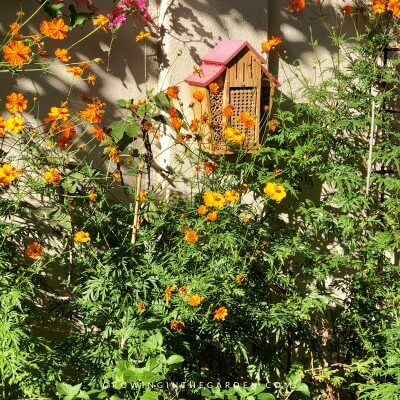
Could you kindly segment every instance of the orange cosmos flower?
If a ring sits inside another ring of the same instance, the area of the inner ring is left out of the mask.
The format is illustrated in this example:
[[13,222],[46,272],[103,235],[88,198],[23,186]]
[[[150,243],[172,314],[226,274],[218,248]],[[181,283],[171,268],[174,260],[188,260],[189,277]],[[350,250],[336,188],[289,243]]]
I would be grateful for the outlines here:
[[21,25],[19,23],[15,22],[14,22],[10,24],[9,27],[13,36],[17,35],[18,31],[19,32]]
[[342,9],[344,15],[346,16],[351,15],[353,11],[353,7],[352,7],[348,5],[346,7],[345,5]]
[[207,218],[207,220],[211,222],[215,222],[216,221],[218,217],[218,213],[215,211],[208,213]]
[[275,132],[277,128],[279,125],[279,121],[277,119],[273,119],[269,121],[268,120],[267,127],[268,125],[268,130],[273,131],[271,132]]
[[8,186],[15,180],[20,176],[21,172],[16,170],[14,166],[10,164],[6,163],[0,167],[0,184],[4,186]]
[[149,32],[141,31],[136,37],[136,42],[142,41],[144,39],[148,37],[151,37],[151,34]]
[[187,295],[188,294],[188,290],[186,286],[183,286],[179,288],[178,292],[183,295]]
[[76,130],[72,124],[70,123],[65,123],[59,127],[61,136],[57,139],[58,146],[63,149],[65,149],[71,146],[72,142],[76,135]]
[[99,14],[93,21],[93,25],[100,28],[106,32],[107,31],[106,26],[109,22],[109,18],[108,18],[102,14]]
[[0,137],[4,136],[6,135],[5,126],[5,121],[3,117],[1,115],[0,117]]
[[217,94],[219,92],[220,88],[218,84],[216,83],[211,83],[209,86],[210,92],[213,94]]
[[40,25],[40,32],[45,36],[54,39],[58,40],[62,40],[66,38],[69,29],[68,25],[66,25],[63,19],[59,18],[55,18],[51,21],[42,21]]
[[206,206],[204,205],[200,205],[198,209],[197,210],[197,214],[201,215],[205,215],[206,214],[208,210]]
[[253,129],[256,124],[256,121],[254,117],[253,118],[249,112],[241,112],[237,118],[236,121],[244,124],[247,129]]
[[245,281],[245,279],[243,275],[237,275],[235,279],[236,282],[238,286],[241,286]]
[[144,313],[146,309],[145,305],[143,301],[140,301],[140,302],[136,304],[136,311],[140,314]]
[[299,12],[305,8],[305,0],[291,0],[288,6],[287,7],[288,10],[292,10],[295,12]]
[[187,230],[185,236],[185,240],[190,243],[196,243],[198,240],[199,239],[198,234],[195,230]]
[[228,118],[232,117],[234,109],[234,106],[230,105],[228,105],[224,108],[223,112],[223,116],[227,118]]
[[199,102],[202,102],[204,98],[204,92],[200,90],[195,90],[193,93],[193,98]]
[[189,129],[193,132],[195,132],[199,130],[199,123],[202,122],[198,119],[193,119],[190,124]]
[[99,141],[103,141],[105,136],[105,132],[101,129],[98,126],[94,125],[92,130],[93,134]]
[[214,311],[214,319],[220,320],[223,321],[225,320],[228,314],[228,311],[226,307],[223,306]]
[[67,67],[66,71],[73,74],[75,78],[76,77],[80,77],[84,72],[84,69],[82,67],[76,66],[70,66],[72,67]]
[[95,189],[91,189],[89,192],[89,200],[93,202],[94,202],[97,196],[96,193]]
[[87,79],[88,84],[89,84],[93,86],[95,85],[96,81],[96,75],[91,72],[89,72]]
[[23,113],[26,109],[28,105],[28,101],[25,98],[23,94],[13,92],[7,96],[7,99],[6,108],[9,112],[13,114],[18,113]]
[[38,259],[42,256],[43,250],[43,248],[39,243],[35,242],[30,242],[26,247],[25,253],[27,257],[31,258],[32,259]]
[[148,191],[141,191],[139,194],[139,200],[143,202],[143,201],[147,200],[148,196]]
[[66,104],[62,104],[61,107],[51,107],[50,111],[48,114],[47,118],[44,119],[45,124],[50,124],[54,125],[57,121],[67,121],[67,120],[70,115],[69,109],[64,105]]
[[57,48],[55,51],[55,57],[57,57],[60,61],[64,62],[68,62],[72,59],[71,58],[70,54],[69,54],[67,49],[65,49]]
[[389,9],[392,11],[393,15],[399,17],[400,15],[400,0],[389,0]]
[[179,131],[182,127],[184,123],[184,121],[182,119],[175,117],[174,118],[170,118],[170,121],[171,125],[175,130]]
[[168,109],[168,114],[170,117],[171,118],[177,117],[178,113],[178,110],[176,108],[172,107]]
[[61,175],[59,171],[55,168],[53,167],[44,173],[44,178],[47,184],[51,184],[54,186],[58,186],[61,179]]
[[108,157],[114,161],[115,163],[119,163],[120,161],[120,155],[119,157],[120,152],[116,147],[112,146],[109,146],[106,148],[108,152]]
[[91,239],[89,233],[84,231],[79,231],[75,233],[73,238],[75,242],[80,243],[86,243],[90,241]]
[[185,329],[185,323],[182,321],[175,320],[171,320],[170,322],[169,320],[169,325],[171,330],[176,331],[181,331]]
[[203,302],[204,298],[204,297],[197,294],[195,294],[188,297],[188,302],[191,306],[196,307],[200,305]]
[[93,124],[95,124],[100,123],[105,112],[105,110],[106,104],[98,98],[94,98],[91,103],[88,104],[85,109],[79,112],[78,115],[80,118],[84,119]]
[[166,93],[170,98],[174,99],[178,99],[179,97],[180,88],[176,86],[172,86],[167,88]]
[[21,67],[30,60],[30,55],[31,51],[30,47],[26,46],[23,41],[10,41],[9,44],[3,47],[3,59],[11,65]]
[[211,174],[216,167],[218,166],[217,163],[210,161],[203,160],[204,167],[204,171],[209,174]]
[[262,51],[266,53],[268,53],[272,50],[276,48],[275,47],[282,43],[282,39],[278,36],[273,35],[268,41],[262,43]]
[[372,12],[377,14],[381,14],[385,12],[387,8],[387,0],[374,0],[372,8]]
[[176,286],[174,285],[167,287],[164,292],[164,299],[166,304],[169,305],[169,303],[171,299],[173,293],[176,289]]

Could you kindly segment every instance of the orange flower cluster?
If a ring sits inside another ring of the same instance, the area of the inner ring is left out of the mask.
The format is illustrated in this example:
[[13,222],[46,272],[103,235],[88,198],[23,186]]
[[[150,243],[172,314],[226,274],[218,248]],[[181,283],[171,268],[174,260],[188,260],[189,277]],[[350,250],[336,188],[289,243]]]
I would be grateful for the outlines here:
[[100,123],[105,112],[106,105],[103,101],[98,98],[93,98],[88,104],[85,109],[79,112],[78,115],[81,118],[93,124],[97,124]]
[[377,14],[381,14],[388,10],[392,12],[394,16],[400,17],[400,0],[373,0],[372,12]]
[[60,148],[65,149],[70,147],[76,135],[76,130],[72,124],[70,123],[65,123],[59,127],[60,131],[60,135],[57,140],[57,143]]
[[174,285],[167,287],[164,292],[164,298],[166,305],[169,305],[169,303],[172,297],[172,295],[175,291],[176,290],[176,286]]
[[14,166],[10,164],[6,163],[0,167],[0,184],[4,186],[8,186],[21,175],[21,171],[16,170]]
[[55,18],[51,21],[42,21],[40,25],[40,32],[45,36],[54,39],[58,40],[62,40],[66,38],[69,30],[68,24],[67,26],[62,18]]
[[108,157],[113,161],[116,163],[119,163],[120,161],[120,150],[119,150],[114,146],[108,146],[106,149],[108,153]]
[[58,186],[60,182],[61,178],[61,174],[60,173],[56,168],[52,167],[44,173],[44,178],[47,184],[55,186]]

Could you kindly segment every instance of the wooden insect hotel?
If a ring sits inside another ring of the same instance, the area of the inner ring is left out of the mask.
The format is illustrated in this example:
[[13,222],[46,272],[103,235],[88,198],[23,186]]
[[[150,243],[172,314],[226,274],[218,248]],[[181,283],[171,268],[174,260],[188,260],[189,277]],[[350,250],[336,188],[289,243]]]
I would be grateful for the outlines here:
[[[231,127],[242,134],[244,149],[249,153],[256,151],[260,143],[260,132],[261,118],[267,106],[271,106],[273,87],[278,84],[275,79],[264,66],[265,62],[264,58],[245,40],[222,40],[203,58],[200,68],[184,81],[189,84],[191,95],[194,95],[193,104],[194,118],[204,122],[200,124],[201,146],[203,150],[213,154],[229,154],[234,152],[234,146],[231,146],[226,137],[226,128]],[[240,122],[240,114],[248,112],[252,118],[251,123],[247,124]],[[230,114],[226,107],[231,108]]]

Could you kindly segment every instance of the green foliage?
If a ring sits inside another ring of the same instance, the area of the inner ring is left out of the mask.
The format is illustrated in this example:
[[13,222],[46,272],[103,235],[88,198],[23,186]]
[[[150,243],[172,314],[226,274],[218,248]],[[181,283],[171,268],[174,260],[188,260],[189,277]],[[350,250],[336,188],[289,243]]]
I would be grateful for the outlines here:
[[[280,122],[276,132],[265,132],[261,148],[252,155],[240,149],[232,156],[212,157],[194,150],[185,142],[177,143],[176,171],[162,171],[164,179],[184,183],[185,195],[176,190],[167,199],[150,180],[139,206],[139,228],[132,247],[132,227],[136,197],[133,190],[113,180],[109,173],[84,160],[68,159],[63,151],[48,154],[40,144],[40,133],[19,158],[28,167],[27,177],[10,188],[2,188],[1,210],[0,289],[0,389],[2,398],[35,397],[74,399],[240,399],[255,400],[320,399],[358,395],[362,399],[399,399],[399,272],[397,259],[400,245],[400,185],[398,176],[372,171],[369,197],[365,193],[372,100],[378,104],[376,119],[380,132],[373,149],[373,163],[399,170],[399,133],[395,117],[382,106],[395,100],[399,83],[396,69],[377,65],[376,58],[391,35],[384,36],[373,18],[370,29],[352,39],[332,33],[335,56],[330,68],[320,67],[321,84],[302,82],[301,101],[278,94],[272,115]],[[117,101],[127,115],[109,125],[107,140],[131,159],[124,168],[135,175],[140,168],[139,144],[142,139],[146,152],[141,158],[149,169],[154,160],[146,122],[158,133],[168,121],[165,113],[175,104],[166,94],[149,92],[145,102]],[[241,200],[226,201],[222,207],[207,206],[218,214],[215,222],[198,212],[207,191],[217,192],[227,199],[226,191],[234,191]],[[46,185],[40,175],[48,164],[56,166],[63,172],[59,186]],[[267,182],[280,183],[288,196],[278,203],[262,191]],[[23,247],[34,239],[47,248],[44,256],[33,260],[23,254]],[[89,243],[74,242],[74,233],[81,230],[91,234]],[[206,162],[213,165],[211,172],[188,173]],[[178,385],[183,382],[207,382],[206,387]],[[117,190],[129,196],[129,201],[118,201]],[[221,306],[228,312],[224,318],[215,318]],[[202,296],[198,305],[189,301],[193,295]],[[187,240],[188,230],[198,234],[195,240]],[[85,22],[77,14],[72,25]],[[373,93],[379,81],[386,83]],[[178,118],[184,118],[182,110],[176,110]],[[226,388],[227,381],[239,383]],[[53,335],[43,330],[51,326]]]

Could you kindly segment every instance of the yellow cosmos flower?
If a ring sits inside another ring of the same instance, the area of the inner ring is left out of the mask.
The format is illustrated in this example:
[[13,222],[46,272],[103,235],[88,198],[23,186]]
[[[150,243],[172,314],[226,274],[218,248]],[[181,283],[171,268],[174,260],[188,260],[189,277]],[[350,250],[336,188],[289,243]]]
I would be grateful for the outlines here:
[[225,138],[227,141],[235,143],[237,145],[239,145],[243,143],[245,139],[245,135],[237,129],[232,127],[229,127],[224,130],[224,134]]
[[239,194],[234,190],[226,190],[224,196],[226,202],[235,202],[239,201]]
[[91,240],[90,236],[88,232],[80,231],[79,231],[74,234],[74,241],[80,243],[86,243],[90,241]]
[[271,199],[278,202],[278,203],[286,197],[286,193],[285,188],[281,185],[277,185],[279,184],[268,182],[264,188],[264,193]]
[[206,191],[203,196],[203,200],[206,206],[210,207],[221,208],[224,206],[225,200],[224,196],[222,194],[215,192],[210,191]]
[[228,314],[228,311],[226,307],[222,306],[223,307],[219,307],[216,311],[215,309],[214,315],[214,319],[220,320],[224,321],[226,318]]
[[149,32],[141,31],[136,37],[136,42],[138,42],[148,37],[151,37],[151,34]]
[[191,306],[196,307],[200,305],[203,302],[204,298],[204,297],[197,294],[195,294],[188,297],[188,302]]
[[15,135],[22,131],[25,127],[24,120],[23,122],[22,118],[16,116],[8,119],[5,123],[5,129],[14,135]]

